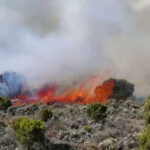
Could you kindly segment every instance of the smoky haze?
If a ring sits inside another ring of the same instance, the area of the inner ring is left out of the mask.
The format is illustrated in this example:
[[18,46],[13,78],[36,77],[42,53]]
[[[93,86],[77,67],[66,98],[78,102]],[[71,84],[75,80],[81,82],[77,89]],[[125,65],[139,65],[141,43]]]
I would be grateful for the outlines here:
[[30,86],[37,87],[47,82],[56,81],[60,83],[67,84],[77,81],[82,78],[95,74],[107,74],[107,76],[113,77],[124,78],[136,84],[136,94],[140,96],[145,96],[149,93],[150,79],[150,73],[149,69],[150,59],[149,41],[150,37],[150,20],[150,8],[147,0],[136,0],[131,3],[129,0],[97,0],[93,1],[89,0],[15,0],[0,0],[0,72],[9,71],[14,71],[23,74],[27,77]]

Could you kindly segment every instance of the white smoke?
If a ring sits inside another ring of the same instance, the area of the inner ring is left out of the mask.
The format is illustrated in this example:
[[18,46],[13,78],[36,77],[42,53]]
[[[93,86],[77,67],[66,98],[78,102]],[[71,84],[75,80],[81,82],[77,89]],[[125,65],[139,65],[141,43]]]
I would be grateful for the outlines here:
[[[149,68],[150,56],[148,40],[150,35],[148,16],[150,15],[146,7],[142,4],[138,3],[138,5],[124,0],[96,0],[94,1],[88,0],[14,0],[0,0],[0,73],[9,70],[14,71],[26,75],[31,85],[40,85],[46,82],[53,81],[62,82],[66,84],[87,76],[98,73],[102,73],[106,70],[110,70],[112,72],[111,76],[128,79],[136,84],[137,92],[138,94],[143,95],[148,94],[148,88],[150,84],[148,79],[150,74]],[[143,5],[140,9],[139,10],[139,5]],[[145,15],[146,12],[149,15]]]
[[129,2],[132,6],[134,10],[135,9],[137,11],[141,11],[145,9],[150,7],[150,1],[148,0],[133,0],[131,1],[129,0]]

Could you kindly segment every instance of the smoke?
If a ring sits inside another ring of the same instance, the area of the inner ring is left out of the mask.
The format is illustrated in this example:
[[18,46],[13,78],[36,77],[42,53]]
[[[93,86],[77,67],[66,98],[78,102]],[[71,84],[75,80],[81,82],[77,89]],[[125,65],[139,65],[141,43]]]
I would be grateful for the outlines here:
[[124,34],[120,34],[116,35],[112,38],[108,39],[109,43],[107,48],[109,57],[113,60],[112,61],[113,66],[115,66],[117,74],[117,77],[120,76],[129,80],[130,80],[136,84],[136,94],[140,96],[144,96],[149,94],[150,78],[149,80],[150,74],[149,68],[150,58],[150,52],[149,50],[150,46],[149,42],[150,36],[150,32],[149,25],[150,27],[150,22],[148,18],[150,17],[150,5],[148,5],[147,1],[142,1],[138,0],[137,3],[132,2],[130,6],[132,6],[134,15],[135,22],[133,28],[129,31]]
[[12,98],[16,98],[19,94],[20,95],[24,87],[25,83],[25,78],[23,76],[18,74],[14,72],[5,72],[5,73],[0,75],[0,96],[4,96]]
[[55,81],[67,84],[71,83],[88,76],[99,73],[103,74],[105,71],[109,71],[109,76],[128,79],[136,84],[136,94],[143,96],[149,93],[148,88],[150,84],[149,78],[150,74],[149,68],[150,58],[149,44],[150,32],[149,27],[150,23],[149,19],[150,15],[148,7],[142,0],[137,3],[123,0],[95,0],[94,2],[90,0],[19,0],[0,0],[0,68],[0,72],[3,72],[7,70],[14,71],[23,74],[27,77],[28,81],[31,86],[37,87],[47,82]]

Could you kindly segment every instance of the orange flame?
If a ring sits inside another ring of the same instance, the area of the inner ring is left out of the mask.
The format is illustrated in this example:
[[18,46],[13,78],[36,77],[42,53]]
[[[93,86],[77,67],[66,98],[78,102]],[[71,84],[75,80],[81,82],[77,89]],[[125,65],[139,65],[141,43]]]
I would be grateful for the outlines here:
[[99,100],[104,103],[112,96],[114,87],[115,85],[114,79],[110,79],[106,81],[101,85],[97,87],[96,87],[95,91],[96,97],[95,99],[99,101]]
[[113,89],[115,84],[114,80],[112,79],[106,81],[101,85],[97,86],[97,84],[101,78],[100,76],[94,76],[89,79],[82,82],[81,83],[77,88],[70,90],[68,90],[62,94],[56,94],[56,91],[58,87],[56,85],[50,86],[46,86],[37,91],[37,97],[35,98],[32,96],[25,95],[21,95],[17,98],[21,100],[13,103],[15,104],[13,105],[21,105],[31,103],[37,103],[41,101],[42,101],[47,105],[54,103],[66,103],[70,104],[74,103],[81,104],[87,104],[95,102],[100,102],[104,103],[110,98],[113,93]]

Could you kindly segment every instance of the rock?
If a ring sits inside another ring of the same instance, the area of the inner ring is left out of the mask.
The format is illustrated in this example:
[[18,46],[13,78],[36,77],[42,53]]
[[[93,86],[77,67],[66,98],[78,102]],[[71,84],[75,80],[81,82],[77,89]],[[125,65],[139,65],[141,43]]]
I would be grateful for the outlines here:
[[71,122],[70,125],[71,128],[74,129],[79,129],[79,123],[77,122]]
[[51,119],[51,121],[57,121],[59,118],[59,116],[55,114],[54,114]]
[[98,147],[101,149],[99,150],[116,150],[116,146],[115,142],[116,144],[116,139],[110,138],[108,139],[107,139],[100,143]]
[[59,135],[58,133],[59,139],[60,139],[64,138],[65,134],[64,131],[60,130],[62,131],[59,131]]
[[7,114],[3,112],[0,112],[0,118],[1,120],[5,118],[6,118]]
[[86,131],[82,128],[78,133],[80,137],[83,137],[86,133]]
[[39,109],[38,105],[34,104],[29,104],[31,105],[21,106],[12,106],[7,109],[7,113],[12,116],[15,115],[19,115],[17,116],[24,115],[33,115],[35,112],[36,111]]
[[122,112],[127,113],[128,111],[128,109],[126,108],[122,110],[124,111]]
[[[78,119],[77,122],[82,126],[87,125],[85,124],[89,124],[87,123],[89,120],[81,118],[82,119]],[[91,122],[91,121],[90,120],[90,122]]]
[[12,106],[8,108],[7,111],[8,115],[14,116],[15,114],[16,116],[16,112],[19,107],[15,106],[17,107],[14,106]]
[[103,130],[103,125],[99,123],[90,125],[92,128],[92,130],[99,132],[99,131]]
[[70,136],[70,139],[79,139],[80,138],[79,134],[75,131],[74,130]]

